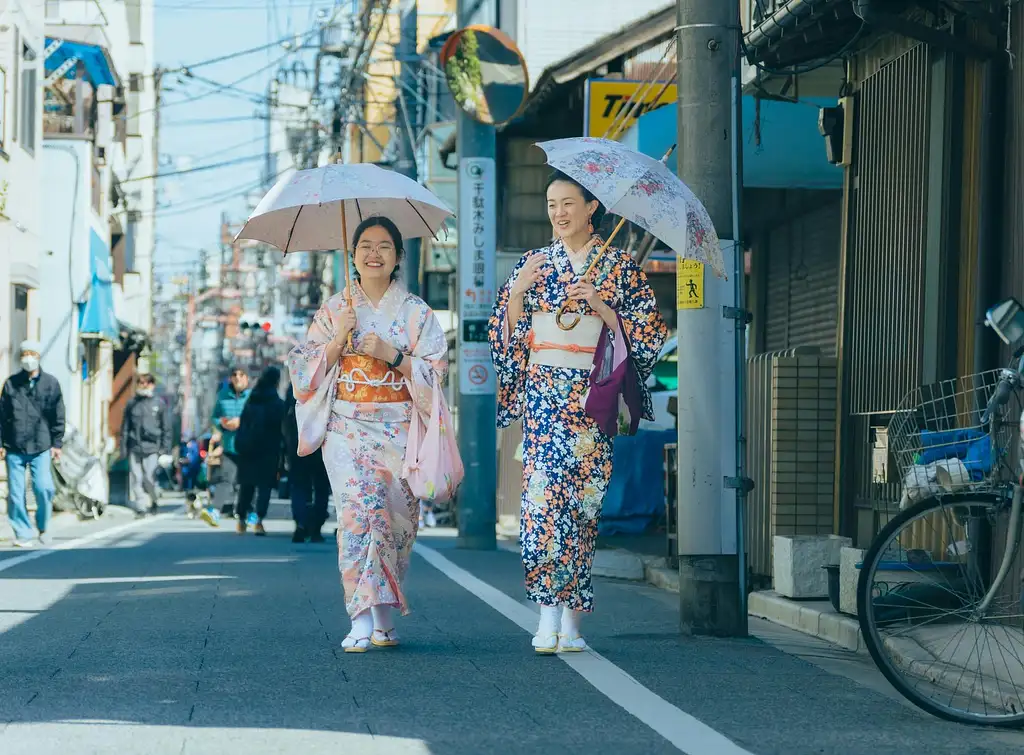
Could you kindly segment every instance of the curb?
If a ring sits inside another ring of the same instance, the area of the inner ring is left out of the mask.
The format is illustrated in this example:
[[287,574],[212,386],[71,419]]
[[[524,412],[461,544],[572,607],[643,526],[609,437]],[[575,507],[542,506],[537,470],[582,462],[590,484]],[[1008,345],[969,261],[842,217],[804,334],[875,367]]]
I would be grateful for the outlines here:
[[822,604],[818,600],[816,605],[805,605],[788,599],[772,591],[752,592],[748,599],[748,615],[768,620],[806,634],[816,637],[854,652],[867,653],[861,634],[859,623],[855,618],[834,612],[831,608],[823,610],[816,606]]

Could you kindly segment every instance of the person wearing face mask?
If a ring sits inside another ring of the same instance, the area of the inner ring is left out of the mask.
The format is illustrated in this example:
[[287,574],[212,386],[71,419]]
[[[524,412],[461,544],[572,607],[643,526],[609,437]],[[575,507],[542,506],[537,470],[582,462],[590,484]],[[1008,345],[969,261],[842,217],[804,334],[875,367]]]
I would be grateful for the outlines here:
[[171,445],[171,422],[164,402],[155,395],[155,378],[148,374],[141,374],[138,378],[136,393],[126,406],[122,422],[120,452],[128,459],[131,500],[139,517],[157,511],[157,486],[156,477],[160,455],[169,452]]
[[215,432],[221,436],[220,442],[222,453],[216,476],[214,494],[215,502],[220,508],[222,515],[229,518],[234,516],[236,502],[239,492],[238,478],[239,468],[239,459],[235,444],[235,438],[240,425],[240,419],[246,403],[250,396],[248,372],[238,366],[231,370],[229,384],[219,392],[213,409],[212,420]]
[[[580,652],[587,647],[580,631],[580,616],[593,610],[592,565],[603,499],[612,473],[612,441],[582,407],[602,329],[621,330],[628,342],[641,387],[651,372],[668,333],[650,284],[628,252],[608,247],[588,276],[584,274],[603,244],[597,233],[604,210],[597,198],[569,176],[556,172],[547,183],[547,206],[556,239],[547,247],[525,254],[499,293],[489,325],[489,343],[498,378],[498,426],[507,428],[514,420],[523,419],[523,488],[520,535],[527,597],[540,606],[540,621],[532,644],[537,653]],[[579,315],[577,327],[563,330],[570,323],[556,321],[556,312],[568,301],[569,320]],[[653,419],[651,396],[643,389],[643,417]]]
[[391,612],[395,607],[404,615],[409,610],[402,586],[409,564],[419,516],[418,502],[401,476],[413,411],[429,419],[436,391],[443,391],[448,349],[444,330],[428,304],[405,289],[397,267],[403,251],[401,234],[390,219],[370,216],[359,225],[354,234],[356,279],[350,303],[344,293],[334,295],[316,314],[305,341],[289,353],[288,365],[296,400],[297,454],[306,458],[322,447],[322,457],[333,492],[338,519],[339,566],[351,628],[341,645],[345,653],[361,653],[372,647],[392,647],[398,644]]
[[30,470],[37,507],[36,520],[40,543],[49,543],[47,529],[55,489],[51,469],[51,457],[59,462],[65,429],[65,411],[60,384],[55,377],[42,371],[40,365],[41,345],[34,341],[25,341],[20,346],[21,370],[7,380],[0,394],[0,457],[6,460],[8,487],[8,516],[14,532],[16,546],[26,548],[34,546],[33,532],[26,505],[26,470]]

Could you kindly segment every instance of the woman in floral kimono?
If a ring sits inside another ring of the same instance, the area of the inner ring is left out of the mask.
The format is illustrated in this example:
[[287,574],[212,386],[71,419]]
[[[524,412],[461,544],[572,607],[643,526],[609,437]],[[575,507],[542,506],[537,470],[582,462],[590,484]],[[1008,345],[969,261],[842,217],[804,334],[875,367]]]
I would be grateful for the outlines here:
[[342,645],[345,652],[364,652],[371,646],[390,647],[398,644],[390,609],[409,613],[402,587],[417,529],[420,507],[400,475],[406,450],[411,411],[420,411],[426,420],[431,412],[433,391],[441,390],[447,367],[447,340],[439,321],[425,302],[408,292],[398,278],[397,266],[403,253],[400,231],[387,218],[371,217],[358,226],[354,236],[356,279],[351,307],[344,293],[333,296],[316,314],[305,341],[289,354],[289,368],[297,401],[298,455],[306,457],[322,445],[324,463],[331,483],[338,519],[339,566],[351,628]]
[[[586,279],[580,278],[603,243],[594,231],[605,211],[595,197],[567,175],[555,172],[547,187],[548,212],[555,234],[553,244],[525,255],[500,291],[490,323],[489,341],[499,380],[498,425],[503,428],[522,417],[524,474],[520,538],[528,598],[540,604],[540,623],[532,644],[537,652],[582,651],[586,646],[579,629],[580,615],[593,609],[591,569],[603,499],[612,471],[612,443],[582,406],[600,332],[620,317],[640,380],[646,382],[668,333],[645,275],[626,252],[609,247]],[[568,300],[567,320],[574,319],[573,312],[583,315],[576,328],[564,332],[555,321],[555,312]],[[643,417],[653,419],[649,392],[643,389]]]

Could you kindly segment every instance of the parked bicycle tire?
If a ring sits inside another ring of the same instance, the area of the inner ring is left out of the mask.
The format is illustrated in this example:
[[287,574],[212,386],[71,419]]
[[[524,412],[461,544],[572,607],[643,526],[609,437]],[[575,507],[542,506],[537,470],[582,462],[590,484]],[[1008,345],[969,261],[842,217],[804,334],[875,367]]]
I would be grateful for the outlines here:
[[[928,582],[897,582],[899,588],[883,596],[874,596],[875,578],[880,566],[890,565],[880,571],[891,571],[910,563],[883,561],[902,531],[911,532],[911,540],[920,539],[923,521],[931,513],[956,511],[968,514],[970,519],[984,517],[993,518],[1006,510],[1006,498],[996,493],[966,493],[927,498],[908,507],[891,519],[875,538],[864,556],[858,582],[857,598],[858,618],[865,646],[881,673],[905,698],[932,715],[955,722],[998,727],[1017,728],[1024,726],[1024,710],[972,712],[953,705],[952,700],[958,695],[972,701],[977,687],[970,687],[971,694],[963,695],[959,682],[950,690],[948,675],[950,669],[967,669],[947,661],[933,671],[940,659],[936,658],[916,679],[927,687],[951,693],[950,704],[943,704],[911,683],[911,670],[904,668],[890,654],[881,625],[887,622],[893,627],[919,622],[916,628],[938,629],[944,626],[928,609],[942,610],[920,599],[922,592],[908,598],[906,588],[927,589]],[[969,582],[965,582],[966,592],[960,596],[948,578],[948,565],[933,561],[919,562],[937,574],[947,571],[947,588],[936,582],[932,594],[944,591],[946,600],[954,602],[952,598],[973,600]],[[1003,694],[997,678],[983,677],[979,650],[979,676],[984,699],[986,683],[994,681],[998,694]],[[925,662],[915,658],[903,658],[902,663],[920,672]],[[967,615],[962,604],[948,615],[962,620]],[[976,627],[965,631],[979,632],[983,623],[966,620],[964,625]],[[951,556],[959,556],[960,546],[957,542]],[[1003,548],[995,547],[994,558],[999,558]],[[971,662],[973,648],[969,653],[965,666]],[[902,610],[905,615],[899,620],[894,616]],[[963,577],[970,570],[962,567]],[[950,653],[955,655],[960,643]],[[942,652],[950,646],[948,640]]]

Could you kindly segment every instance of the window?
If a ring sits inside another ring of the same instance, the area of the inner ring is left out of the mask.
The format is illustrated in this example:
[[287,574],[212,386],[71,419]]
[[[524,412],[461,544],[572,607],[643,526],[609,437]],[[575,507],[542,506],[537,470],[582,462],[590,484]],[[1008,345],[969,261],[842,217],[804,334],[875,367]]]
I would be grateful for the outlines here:
[[129,35],[129,40],[131,44],[142,44],[141,30],[142,26],[142,4],[141,0],[130,0],[126,4]]
[[7,140],[6,139],[6,115],[7,111],[6,107],[7,79],[6,70],[0,66],[0,150],[6,149]]
[[28,45],[23,45],[22,54],[23,64],[21,73],[20,128],[22,146],[27,152],[34,153],[36,146],[37,115],[36,111],[37,97],[37,69],[35,64],[36,54]]
[[[14,63],[14,67],[13,71],[11,100],[13,112],[10,119],[12,130],[12,140],[17,142],[18,136],[19,92],[20,92],[19,82],[20,70],[20,56],[15,53],[13,57]],[[16,26],[14,29],[14,51],[20,50],[20,35],[19,30]]]
[[60,17],[60,0],[46,0],[45,7],[45,15],[46,19],[55,19]]

